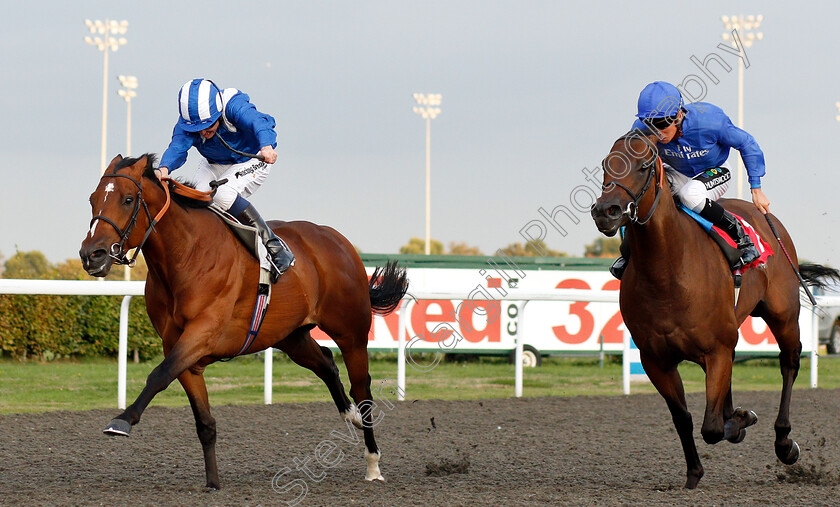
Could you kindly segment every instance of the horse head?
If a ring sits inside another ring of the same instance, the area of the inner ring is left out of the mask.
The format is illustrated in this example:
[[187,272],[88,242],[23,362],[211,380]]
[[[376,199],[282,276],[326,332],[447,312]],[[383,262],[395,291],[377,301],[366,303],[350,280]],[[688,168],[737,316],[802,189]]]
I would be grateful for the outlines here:
[[154,184],[160,185],[153,173],[154,155],[147,154],[137,158],[124,158],[118,155],[112,160],[89,199],[93,215],[88,233],[83,241],[79,252],[84,269],[92,276],[103,277],[108,274],[113,263],[133,265],[135,258],[126,259],[126,251],[142,245],[155,222],[151,215],[143,195],[143,180],[144,176],[153,178]]
[[[663,187],[664,173],[656,148],[656,138],[637,131],[632,131],[617,140],[602,164],[604,171],[604,181],[601,195],[592,206],[591,215],[600,232],[610,237],[614,236],[619,229],[631,222],[643,224],[649,220],[658,202]],[[640,209],[647,210],[644,218],[640,218]]]

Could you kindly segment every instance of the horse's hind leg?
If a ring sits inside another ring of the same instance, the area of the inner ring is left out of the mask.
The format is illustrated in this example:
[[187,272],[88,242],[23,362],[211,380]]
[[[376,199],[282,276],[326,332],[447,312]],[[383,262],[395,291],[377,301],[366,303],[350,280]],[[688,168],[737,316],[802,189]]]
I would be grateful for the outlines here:
[[309,333],[312,326],[305,326],[295,330],[287,337],[275,346],[284,352],[297,364],[314,372],[327,386],[339,412],[343,415],[344,419],[353,422],[357,427],[361,427],[361,419],[356,408],[350,401],[345,392],[341,382],[337,365],[329,348],[318,345]]
[[800,366],[800,356],[802,348],[798,320],[796,315],[790,315],[786,318],[779,318],[773,315],[762,315],[765,321],[779,344],[780,350],[779,356],[781,373],[783,381],[779,411],[774,427],[776,433],[775,450],[777,457],[785,464],[790,465],[795,463],[798,459],[800,450],[798,444],[789,437],[791,426],[789,415],[791,398],[794,382],[798,374]]
[[334,338],[342,353],[351,384],[351,395],[358,406],[362,420],[362,426],[366,448],[365,455],[367,466],[365,480],[370,481],[376,480],[385,481],[379,469],[380,452],[375,440],[373,427],[381,421],[382,412],[374,422],[372,413],[375,407],[370,389],[371,379],[369,372],[367,345],[367,337],[366,333],[358,340],[350,339],[346,341]]
[[220,488],[215,448],[216,438],[216,423],[210,412],[209,402],[202,368],[189,369],[180,375],[178,379],[187,394],[195,419],[197,433],[203,449],[206,477],[206,487],[215,490]]
[[645,354],[641,354],[642,364],[649,378],[660,394],[666,401],[683,448],[687,467],[685,489],[695,489],[704,473],[693,437],[693,426],[691,414],[688,410],[682,381],[676,366],[672,365],[666,369],[661,367],[656,360],[647,358]]

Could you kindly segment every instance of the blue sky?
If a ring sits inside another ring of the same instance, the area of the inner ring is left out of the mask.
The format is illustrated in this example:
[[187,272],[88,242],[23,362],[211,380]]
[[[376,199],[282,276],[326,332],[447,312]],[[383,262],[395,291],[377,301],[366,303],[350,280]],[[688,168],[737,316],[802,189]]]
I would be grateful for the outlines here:
[[[178,87],[193,77],[206,77],[248,93],[258,108],[276,117],[279,159],[268,182],[251,199],[266,218],[301,219],[334,226],[366,253],[394,253],[413,236],[424,236],[425,124],[412,110],[414,92],[442,93],[441,115],[432,122],[432,237],[479,246],[486,253],[521,239],[520,229],[540,216],[538,210],[568,204],[575,188],[586,183],[582,169],[596,167],[616,138],[631,126],[638,92],[653,79],[681,83],[692,74],[704,79],[707,99],[737,117],[737,58],[720,50],[723,14],[764,14],[763,40],[747,50],[751,66],[745,70],[745,129],[754,135],[765,152],[768,173],[762,185],[774,211],[791,232],[801,257],[840,267],[840,215],[836,187],[840,131],[835,104],[840,98],[840,69],[836,64],[836,27],[840,6],[835,2],[803,2],[797,6],[756,2],[661,3],[513,1],[353,2],[323,1],[206,2],[114,1],[47,2],[37,1],[6,4],[0,61],[4,79],[0,102],[4,116],[0,195],[0,251],[7,258],[17,250],[41,250],[53,262],[75,257],[92,215],[86,200],[99,179],[103,54],[84,42],[86,18],[128,20],[127,44],[110,55],[108,158],[125,153],[126,105],[116,93],[119,74],[136,75],[140,84],[133,105],[133,154],[164,151],[177,115]],[[549,231],[548,246],[578,256],[599,232],[583,212],[565,237]],[[715,84],[690,61],[717,52],[733,69],[731,73],[711,64],[720,83]],[[199,156],[194,153],[177,175],[189,176]]]

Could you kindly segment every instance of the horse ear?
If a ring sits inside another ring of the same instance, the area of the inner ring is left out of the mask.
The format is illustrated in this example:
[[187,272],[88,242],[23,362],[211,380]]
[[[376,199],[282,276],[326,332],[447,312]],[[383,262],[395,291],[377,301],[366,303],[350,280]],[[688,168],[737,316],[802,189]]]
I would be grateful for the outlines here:
[[121,154],[117,154],[112,160],[109,164],[106,173],[108,169],[109,170],[113,169],[116,164],[123,160],[123,158]]

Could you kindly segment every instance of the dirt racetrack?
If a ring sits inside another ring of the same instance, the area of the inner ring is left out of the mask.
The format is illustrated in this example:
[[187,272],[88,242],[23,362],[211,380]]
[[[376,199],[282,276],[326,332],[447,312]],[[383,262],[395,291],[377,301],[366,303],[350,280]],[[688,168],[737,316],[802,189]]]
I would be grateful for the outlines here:
[[[364,483],[363,444],[342,440],[330,432],[348,433],[334,406],[324,403],[259,406],[221,406],[213,408],[219,432],[217,447],[222,486],[220,491],[205,493],[203,463],[190,409],[150,408],[129,439],[103,436],[101,429],[118,410],[0,416],[0,504],[57,505],[282,505],[308,490],[300,505],[536,505],[555,504],[838,505],[840,496],[840,390],[796,390],[793,398],[792,435],[803,448],[799,464],[783,467],[774,456],[772,427],[780,396],[775,392],[735,392],[735,403],[756,411],[760,419],[741,444],[706,445],[699,436],[704,403],[702,394],[689,395],[697,443],[706,473],[696,491],[683,490],[685,461],[665,404],[658,396],[498,399],[478,401],[407,401],[383,409],[383,420],[377,427],[385,483]],[[339,461],[327,470],[313,460],[316,446],[327,439],[338,445],[326,461]],[[320,483],[293,469],[309,458],[310,473],[320,475]],[[287,466],[292,472],[278,477],[272,489],[272,479]]]

